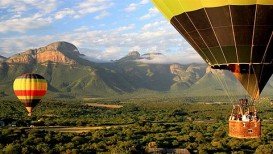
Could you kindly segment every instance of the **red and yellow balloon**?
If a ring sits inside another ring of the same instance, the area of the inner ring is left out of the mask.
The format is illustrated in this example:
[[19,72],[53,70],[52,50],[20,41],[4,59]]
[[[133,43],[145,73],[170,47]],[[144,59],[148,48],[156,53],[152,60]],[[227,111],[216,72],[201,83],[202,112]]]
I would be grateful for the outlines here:
[[13,89],[15,94],[22,103],[23,103],[27,110],[29,114],[27,115],[31,116],[33,108],[41,101],[42,97],[46,94],[47,90],[47,82],[44,77],[38,74],[23,74],[15,79],[13,86]]

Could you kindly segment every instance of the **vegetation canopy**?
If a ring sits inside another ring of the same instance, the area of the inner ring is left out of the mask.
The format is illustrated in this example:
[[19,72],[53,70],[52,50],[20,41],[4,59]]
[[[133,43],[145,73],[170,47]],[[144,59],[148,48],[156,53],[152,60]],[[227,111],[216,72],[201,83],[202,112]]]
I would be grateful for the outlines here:
[[[237,139],[228,137],[227,132],[228,125],[227,122],[232,107],[230,103],[222,102],[198,102],[198,98],[191,102],[189,98],[181,98],[119,99],[104,99],[83,101],[77,100],[45,100],[38,105],[33,112],[32,117],[28,117],[22,104],[18,101],[1,100],[0,107],[0,113],[1,121],[5,124],[1,127],[0,140],[0,149],[6,153],[103,153],[143,153],[148,150],[151,150],[150,143],[155,143],[156,148],[177,149],[187,149],[191,152],[206,153],[229,153],[233,152],[240,153],[268,153],[272,152],[272,133],[270,133],[273,127],[272,118],[273,114],[272,105],[269,99],[264,99],[257,105],[257,109],[259,109],[263,127],[261,138],[249,140],[245,139]],[[119,108],[108,108],[104,106],[94,106],[89,104],[93,104],[116,105],[123,106]]]

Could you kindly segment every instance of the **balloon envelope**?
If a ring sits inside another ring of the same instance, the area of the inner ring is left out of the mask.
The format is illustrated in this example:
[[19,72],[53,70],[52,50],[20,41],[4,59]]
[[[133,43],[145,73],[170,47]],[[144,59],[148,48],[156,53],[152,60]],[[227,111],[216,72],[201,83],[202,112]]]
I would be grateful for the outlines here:
[[152,0],[156,7],[160,10],[176,29],[191,45],[209,65],[216,69],[226,69],[232,71],[235,76],[242,84],[253,99],[257,99],[273,72],[273,40],[272,36],[273,26],[273,0]]
[[15,79],[13,86],[14,92],[15,94],[18,98],[24,105],[29,113],[30,116],[31,114],[33,109],[40,101],[47,91],[47,83],[45,79],[45,78],[38,74],[23,74]]

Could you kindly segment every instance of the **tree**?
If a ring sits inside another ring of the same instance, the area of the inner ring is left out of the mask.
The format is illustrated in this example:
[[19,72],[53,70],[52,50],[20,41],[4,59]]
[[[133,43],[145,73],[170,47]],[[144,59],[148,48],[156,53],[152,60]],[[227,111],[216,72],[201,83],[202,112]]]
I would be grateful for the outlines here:
[[228,143],[228,147],[229,145],[231,149],[234,150],[239,150],[240,149],[242,145],[242,141],[241,140],[232,138]]
[[8,144],[4,149],[5,154],[17,154],[18,153],[19,154],[19,147],[13,144]]
[[195,139],[198,143],[206,141],[203,139],[205,139],[202,133],[201,132],[197,132],[195,135],[196,139]]
[[273,153],[273,150],[271,145],[262,145],[258,146],[258,147],[255,152],[255,154],[268,154]]
[[71,141],[75,144],[77,145],[84,142],[84,138],[80,136],[76,136],[72,138]]
[[36,147],[37,150],[42,153],[48,153],[50,150],[49,144],[48,146],[46,143],[39,143]]
[[179,145],[179,142],[176,140],[175,139],[172,143],[173,146],[176,147]]

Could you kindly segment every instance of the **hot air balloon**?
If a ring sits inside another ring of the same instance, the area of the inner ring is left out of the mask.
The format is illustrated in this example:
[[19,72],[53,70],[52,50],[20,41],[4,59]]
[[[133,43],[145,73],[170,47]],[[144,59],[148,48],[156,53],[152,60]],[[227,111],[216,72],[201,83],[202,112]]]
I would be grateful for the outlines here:
[[[253,100],[257,100],[273,72],[273,40],[272,36],[273,26],[273,0],[151,0],[154,4],[170,22],[175,28],[199,54],[207,64],[212,67],[210,68],[227,70],[231,71],[234,75],[241,83]],[[256,126],[259,127],[256,122],[247,128]],[[241,134],[243,137],[248,138],[245,134]],[[239,104],[240,109],[245,107]],[[254,131],[249,131],[248,135]],[[239,123],[243,126],[243,123]]]
[[45,79],[45,78],[38,74],[23,74],[15,79],[13,86],[14,92],[15,94],[22,103],[23,103],[27,110],[29,114],[27,115],[31,116],[33,108],[38,104],[47,91],[47,82]]

